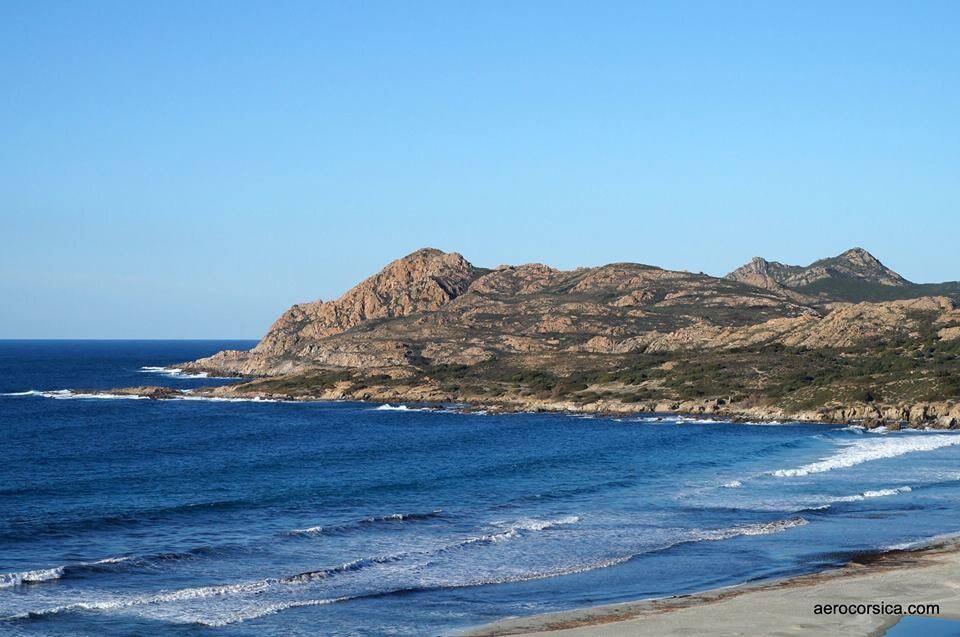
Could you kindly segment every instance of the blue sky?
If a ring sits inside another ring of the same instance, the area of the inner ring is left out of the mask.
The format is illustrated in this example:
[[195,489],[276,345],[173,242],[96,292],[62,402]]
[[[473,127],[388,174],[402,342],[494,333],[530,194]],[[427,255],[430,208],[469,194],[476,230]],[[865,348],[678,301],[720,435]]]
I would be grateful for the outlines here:
[[258,337],[291,302],[334,297],[393,258],[427,245],[460,252],[479,266],[539,261],[563,268],[625,260],[721,275],[755,255],[801,264],[860,244],[909,278],[920,282],[960,279],[956,242],[960,234],[960,47],[955,44],[960,2],[437,2],[9,2],[0,3],[0,228],[0,337]]

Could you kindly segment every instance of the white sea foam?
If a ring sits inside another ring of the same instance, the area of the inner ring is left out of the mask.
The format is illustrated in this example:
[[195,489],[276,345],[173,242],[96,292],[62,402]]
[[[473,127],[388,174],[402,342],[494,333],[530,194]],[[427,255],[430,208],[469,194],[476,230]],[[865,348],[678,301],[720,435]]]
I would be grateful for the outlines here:
[[826,472],[836,469],[848,468],[866,462],[896,457],[910,453],[929,451],[960,444],[960,435],[946,434],[936,435],[914,435],[865,439],[840,443],[840,450],[832,455],[815,462],[792,469],[782,469],[773,471],[768,474],[777,477],[793,477]]
[[0,575],[0,588],[10,587],[59,579],[63,575],[64,566],[54,568],[40,569]]
[[214,402],[223,402],[240,403],[245,402],[266,403],[289,402],[298,402],[296,401],[286,401],[278,399],[264,398],[256,396],[248,398],[192,395],[188,391],[184,394],[170,398],[169,400],[201,401]]
[[43,569],[37,569],[14,573],[0,574],[0,588],[4,588],[56,580],[62,578],[69,569],[73,569],[127,561],[132,558],[126,557],[111,557],[91,562],[82,562]]
[[692,532],[689,539],[693,541],[715,541],[729,539],[741,536],[754,536],[778,533],[791,528],[807,525],[808,521],[802,517],[796,517],[763,523],[750,524],[722,529],[706,530],[700,530]]
[[739,480],[734,480],[723,484],[722,487],[727,488],[737,488],[742,487],[742,482]]
[[431,411],[426,408],[411,407],[401,404],[395,406],[388,403],[376,407],[372,410],[379,411],[400,411],[404,412],[423,411]]
[[842,496],[830,499],[833,502],[855,502],[873,498],[893,496],[911,492],[913,490],[909,485],[896,488],[890,488],[875,490],[868,490],[858,494],[847,496]]
[[[25,615],[42,615],[79,610],[114,611],[137,608],[139,613],[181,623],[195,623],[214,627],[238,623],[295,608],[331,604],[358,598],[370,594],[388,594],[417,588],[424,585],[451,589],[482,585],[500,584],[544,579],[612,567],[635,558],[636,553],[603,557],[577,564],[559,565],[553,568],[500,575],[489,573],[474,577],[447,579],[438,584],[431,582],[398,583],[399,587],[373,590],[359,595],[321,598],[271,600],[267,591],[276,586],[293,586],[311,583],[330,574],[356,571],[368,565],[403,559],[407,554],[363,559],[325,570],[293,576],[180,589],[139,596],[110,598],[86,601],[34,611]],[[715,541],[741,536],[755,536],[779,532],[808,523],[805,519],[797,517],[765,523],[751,524],[724,529],[687,531],[674,544],[695,541]],[[495,542],[525,532],[535,532],[579,521],[580,517],[572,515],[553,519],[522,519],[509,523],[505,522],[495,523],[504,531],[475,539]],[[186,601],[228,596],[232,601],[223,604],[181,605]],[[447,547],[463,545],[463,540]]]
[[251,582],[244,582],[232,584],[206,586],[167,591],[146,595],[127,597],[118,597],[108,598],[96,601],[84,601],[33,611],[27,614],[4,617],[0,620],[18,619],[30,615],[47,615],[80,610],[87,611],[112,611],[147,605],[154,605],[226,595],[250,593],[261,593],[271,585],[278,582],[274,579],[267,579]]
[[[155,606],[216,597],[259,596],[272,588],[302,585],[336,575],[360,570],[372,565],[395,562],[414,555],[432,555],[478,543],[493,543],[515,538],[526,532],[536,532],[580,521],[578,515],[552,519],[522,519],[512,523],[493,523],[503,531],[485,535],[470,537],[430,549],[376,557],[362,558],[336,566],[291,576],[277,577],[248,581],[184,588],[131,597],[117,597],[94,601],[86,601],[34,611],[34,614],[52,614],[77,610],[112,611],[138,607]],[[238,622],[302,605],[317,605],[352,599],[347,597],[329,599],[283,602],[213,617],[192,618],[187,621],[215,626]],[[525,574],[505,581],[523,581],[599,568],[603,565],[573,566],[560,572]],[[48,574],[44,571],[16,574],[27,577],[22,581],[34,581],[42,577],[49,579],[61,576],[65,567],[59,567]],[[499,583],[492,581],[452,583],[448,587],[470,586],[479,583]],[[609,566],[631,558],[623,557],[604,563]],[[403,519],[404,514],[398,514],[392,519]]]
[[531,531],[536,532],[567,525],[575,524],[580,521],[580,516],[573,515],[560,518],[544,520],[532,519],[523,519],[513,523],[509,524],[502,522],[493,523],[504,530],[496,533],[484,535],[466,540],[464,543],[485,542],[495,542],[516,537],[526,531]]
[[33,390],[4,394],[8,396],[34,396],[61,400],[68,399],[128,399],[132,400],[141,399],[147,399],[147,396],[129,395],[124,395],[105,393],[76,392],[68,389],[62,389],[60,390]]
[[139,371],[143,373],[154,373],[176,378],[208,378],[209,376],[207,372],[197,372],[195,373],[185,372],[180,368],[175,368],[152,366],[143,366]]
[[698,424],[728,424],[731,422],[727,420],[719,420],[708,418],[702,418],[683,416],[678,416],[672,419],[681,424],[691,423]]
[[230,613],[224,616],[211,619],[198,619],[195,623],[211,627],[220,627],[252,620],[291,609],[324,605],[350,600],[353,597],[345,596],[344,597],[272,603],[246,610]]
[[231,376],[212,376],[207,372],[186,372],[181,368],[157,366],[142,366],[139,371],[142,373],[153,373],[175,378],[198,379],[210,378],[223,379],[233,379],[239,377]]
[[441,553],[478,544],[491,544],[514,539],[530,532],[538,532],[562,526],[574,524],[580,520],[579,516],[574,515],[560,518],[543,520],[533,519],[522,519],[512,523],[502,522],[495,522],[490,525],[502,530],[461,539],[437,548],[434,552]]
[[282,535],[293,536],[309,536],[361,527],[367,525],[383,522],[411,521],[424,520],[435,518],[443,513],[443,509],[436,509],[429,512],[396,513],[380,516],[372,516],[355,521],[333,524],[325,526],[321,525],[295,529],[281,533]]
[[320,525],[310,527],[294,529],[283,532],[283,535],[298,536],[309,536],[322,534],[325,530],[325,526]]
[[869,490],[862,493],[862,497],[866,498],[883,497],[891,495],[897,495],[910,492],[913,490],[909,485],[897,488],[891,489]]
[[[95,393],[85,392],[78,392],[66,389],[58,390],[33,390],[3,394],[9,396],[33,396],[60,400],[73,399],[114,399],[137,400],[150,400],[150,396],[119,394],[112,394],[108,392],[99,392]],[[288,402],[297,402],[295,401],[283,401],[279,399],[263,398],[254,396],[249,398],[208,396],[192,395],[187,391],[182,394],[160,399],[161,400],[177,400],[194,401],[227,402],[239,403],[244,402],[265,403]]]

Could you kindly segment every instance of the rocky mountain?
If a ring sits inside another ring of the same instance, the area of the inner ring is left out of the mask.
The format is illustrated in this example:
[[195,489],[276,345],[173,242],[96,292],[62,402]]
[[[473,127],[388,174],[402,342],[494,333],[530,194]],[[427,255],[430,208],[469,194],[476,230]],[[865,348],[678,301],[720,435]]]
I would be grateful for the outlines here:
[[790,290],[802,300],[813,303],[876,301],[905,299],[936,295],[960,296],[960,283],[920,284],[912,283],[888,267],[863,248],[853,248],[833,257],[818,260],[807,266],[788,265],[758,257],[728,274],[726,278],[769,289]]
[[756,257],[746,264],[728,274],[726,278],[764,287],[780,286],[801,291],[816,282],[826,280],[858,281],[889,286],[909,286],[913,284],[885,266],[874,256],[862,248],[854,248],[844,252],[837,256],[819,260],[807,266],[788,265]]
[[796,303],[791,294],[761,289],[735,281],[629,263],[562,271],[539,264],[502,266],[493,271],[475,267],[458,254],[426,248],[400,258],[333,301],[294,305],[275,322],[261,342],[250,352],[224,352],[189,365],[189,369],[229,374],[275,375],[317,366],[379,368],[420,364],[474,364],[509,354],[539,355],[599,350],[607,343],[622,353],[647,347],[647,342],[686,326],[720,324],[731,327],[750,324],[759,319],[817,314],[817,308]]
[[[262,341],[251,351],[228,351],[182,365],[185,370],[269,378],[222,390],[230,392],[267,392],[281,395],[484,402],[611,406],[650,401],[697,399],[817,406],[835,399],[879,395],[945,398],[960,393],[960,291],[955,284],[912,285],[859,247],[803,267],[757,259],[722,278],[627,262],[566,271],[539,264],[479,268],[460,255],[427,248],[394,261],[335,300],[294,305],[276,321]],[[862,302],[855,294],[879,288],[895,292],[886,301]]]
[[365,280],[334,301],[324,302],[320,300],[293,306],[276,321],[254,351],[262,354],[280,356],[295,353],[306,344],[340,333],[369,321],[402,317],[417,313],[434,311],[466,292],[471,283],[486,271],[473,266],[457,253],[444,253],[435,249],[425,248],[392,262],[377,274]]

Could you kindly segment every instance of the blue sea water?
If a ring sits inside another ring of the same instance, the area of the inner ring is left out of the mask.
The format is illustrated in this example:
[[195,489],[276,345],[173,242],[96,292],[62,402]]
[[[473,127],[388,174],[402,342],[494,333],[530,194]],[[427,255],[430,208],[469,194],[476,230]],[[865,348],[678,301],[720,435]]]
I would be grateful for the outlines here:
[[863,552],[916,543],[960,530],[960,435],[949,432],[865,432],[859,429],[795,424],[752,426],[641,416],[613,419],[541,414],[485,415],[357,403],[305,403],[83,398],[58,390],[158,384],[187,388],[231,380],[189,378],[149,370],[230,348],[250,347],[250,342],[176,341],[0,341],[0,632],[7,634],[344,635],[436,635],[504,617],[688,592],[825,568]]

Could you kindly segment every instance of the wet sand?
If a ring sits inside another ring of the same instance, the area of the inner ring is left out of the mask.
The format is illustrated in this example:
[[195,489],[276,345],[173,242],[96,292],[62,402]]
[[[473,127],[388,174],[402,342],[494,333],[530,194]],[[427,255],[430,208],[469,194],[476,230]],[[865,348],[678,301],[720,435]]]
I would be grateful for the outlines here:
[[608,637],[626,635],[830,635],[871,636],[882,635],[901,618],[890,614],[831,615],[814,613],[817,604],[902,604],[939,604],[939,618],[960,620],[960,540],[952,539],[917,550],[894,551],[860,558],[840,568],[798,577],[708,591],[698,594],[616,604],[529,617],[508,619],[469,630],[461,634],[469,637],[536,634],[569,637]]

